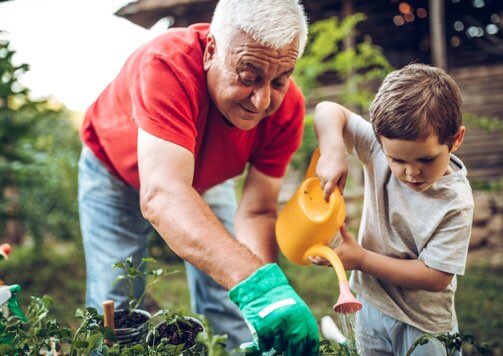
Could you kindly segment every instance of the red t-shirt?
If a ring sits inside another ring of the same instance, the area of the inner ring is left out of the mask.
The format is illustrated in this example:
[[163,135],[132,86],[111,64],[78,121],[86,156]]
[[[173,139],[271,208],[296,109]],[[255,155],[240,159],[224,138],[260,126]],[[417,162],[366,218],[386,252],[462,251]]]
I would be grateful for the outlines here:
[[264,119],[252,130],[246,131],[228,126],[208,95],[205,73],[203,69],[203,56],[209,24],[197,24],[186,28],[173,28],[136,50],[126,62],[118,75],[105,89],[87,111],[81,131],[82,140],[106,166],[111,172],[136,189],[140,186],[138,167],[137,146],[138,127],[155,136],[179,145],[191,151],[195,158],[194,188],[201,192],[243,172],[248,162],[265,174],[275,177],[283,176],[290,158],[300,144],[303,130],[304,100],[301,92],[292,81],[280,107],[276,112]]

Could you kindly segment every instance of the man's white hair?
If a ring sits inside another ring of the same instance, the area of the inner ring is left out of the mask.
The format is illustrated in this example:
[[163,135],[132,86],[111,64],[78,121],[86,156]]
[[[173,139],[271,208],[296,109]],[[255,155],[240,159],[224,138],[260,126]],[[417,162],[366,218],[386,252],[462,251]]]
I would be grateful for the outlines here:
[[214,12],[209,32],[214,36],[218,50],[222,56],[226,53],[232,36],[236,34],[237,30],[241,30],[250,35],[260,44],[277,49],[283,48],[298,40],[298,58],[303,54],[307,39],[307,19],[302,5],[296,0],[220,0]]

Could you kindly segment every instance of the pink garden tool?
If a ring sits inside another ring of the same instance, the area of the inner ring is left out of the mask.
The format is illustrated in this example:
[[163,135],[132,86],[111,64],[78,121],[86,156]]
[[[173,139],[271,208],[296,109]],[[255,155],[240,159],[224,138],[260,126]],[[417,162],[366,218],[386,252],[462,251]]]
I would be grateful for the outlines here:
[[286,204],[279,215],[276,225],[276,236],[280,249],[287,259],[299,265],[307,265],[311,264],[309,257],[322,257],[329,261],[336,273],[339,281],[340,295],[333,309],[339,313],[349,314],[360,310],[362,306],[351,293],[344,268],[337,254],[328,246],[343,224],[345,217],[345,203],[338,188],[332,193],[328,202],[324,200],[323,193],[319,179],[315,175],[315,170],[320,154],[319,150],[315,150],[304,180],[293,196]]

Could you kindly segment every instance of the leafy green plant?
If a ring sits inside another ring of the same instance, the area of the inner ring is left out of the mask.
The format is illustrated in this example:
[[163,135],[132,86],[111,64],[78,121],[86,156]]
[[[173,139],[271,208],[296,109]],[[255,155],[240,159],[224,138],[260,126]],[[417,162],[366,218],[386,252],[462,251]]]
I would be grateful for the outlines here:
[[338,80],[343,83],[343,91],[341,95],[341,103],[356,109],[367,109],[374,96],[374,92],[368,85],[381,79],[393,69],[383,54],[381,49],[372,43],[369,36],[363,36],[362,40],[357,41],[354,47],[344,48],[343,43],[345,39],[354,34],[357,24],[367,19],[364,14],[358,13],[340,20],[336,17],[318,21],[312,24],[309,29],[309,39],[304,55],[298,60],[294,74],[294,78],[308,98],[314,98],[314,89],[320,86],[319,79],[330,73],[335,74]]
[[503,178],[496,178],[495,180],[487,181],[479,181],[473,180],[475,181],[470,182],[471,185],[474,190],[482,191],[499,192],[499,193],[503,192]]
[[[197,337],[197,341],[204,346],[205,354],[208,356],[224,356],[230,354],[225,349],[225,344],[227,339],[227,335],[215,335],[207,324],[204,323],[204,319],[203,322],[205,325],[204,331],[199,333]],[[239,352],[236,349],[234,352],[235,353]]]
[[[155,354],[178,354],[193,345],[187,344],[187,342],[195,345],[195,349],[190,351],[198,355],[202,350],[202,344],[195,344],[196,336],[195,332],[198,328],[202,331],[203,327],[178,311],[161,310],[152,316],[152,320],[162,319],[152,329],[147,340],[149,352],[151,351]],[[165,330],[169,329],[169,339],[165,337],[167,335],[161,335],[161,327]]]
[[[338,82],[342,83],[342,91],[337,99],[340,103],[358,112],[367,111],[374,97],[376,87],[385,76],[393,69],[383,54],[381,49],[372,43],[369,36],[363,36],[362,40],[356,42],[355,47],[343,48],[343,41],[354,33],[357,24],[365,20],[365,14],[356,14],[340,20],[336,17],[318,21],[310,26],[308,44],[303,56],[298,60],[294,74],[295,80],[299,85],[308,100],[319,100],[316,89],[321,86],[320,79],[332,74]],[[312,115],[307,115],[305,120],[304,135],[302,145],[293,158],[292,165],[295,169],[302,171],[306,169],[313,151],[318,145],[313,126]]]
[[51,298],[47,296],[42,297],[32,297],[31,302],[27,309],[26,314],[28,321],[24,324],[20,319],[13,317],[5,318],[2,314],[0,317],[0,354],[4,355],[39,354],[40,351],[50,349],[53,342],[69,342],[71,333],[69,329],[60,325],[55,319],[49,315],[49,309],[52,304]]
[[[127,290],[127,294],[129,301],[129,310],[137,309],[142,303],[148,289],[153,285],[159,281],[161,275],[166,272],[162,268],[154,269],[147,269],[147,263],[154,263],[157,261],[152,258],[142,258],[141,262],[136,267],[133,263],[132,257],[128,257],[124,261],[114,264],[113,267],[123,269],[124,274],[118,276],[113,283],[114,286],[124,280]],[[137,279],[145,280],[145,287],[142,294],[138,298],[135,294],[134,285]],[[166,275],[174,273],[178,271],[172,271]]]
[[115,334],[111,328],[102,326],[103,317],[98,314],[95,308],[86,308],[82,309],[78,308],[75,313],[75,317],[81,320],[81,324],[80,325],[74,334],[71,341],[70,355],[73,356],[87,355],[96,350],[100,350],[103,348],[105,339],[112,341],[116,340]]
[[[49,296],[43,297],[32,297],[32,301],[27,309],[28,322],[24,323],[14,317],[6,318],[0,312],[0,354],[11,355],[31,354],[35,355],[40,354],[50,355],[53,350],[58,349],[58,354],[74,356],[89,355],[95,351],[99,351],[103,355],[178,355],[185,348],[183,343],[175,345],[164,342],[157,345],[150,345],[145,342],[140,344],[123,346],[118,344],[116,336],[111,328],[103,326],[103,316],[98,314],[95,308],[80,308],[76,310],[75,317],[81,322],[74,333],[69,328],[61,326],[49,312],[53,302]],[[190,354],[199,355],[204,350],[208,350],[208,355],[227,355],[221,351],[225,348],[220,343],[226,338],[212,335],[207,325],[203,335],[195,348],[191,349]],[[194,322],[189,319],[179,312],[170,313],[166,310],[162,310],[155,315],[161,316],[166,323],[180,326],[180,333],[182,333],[182,325],[192,326]],[[105,340],[112,341],[112,346],[106,345]]]
[[470,124],[489,132],[503,132],[503,120],[493,117],[475,115],[470,113],[463,113],[463,120]]
[[76,240],[80,238],[79,233],[77,206],[77,162],[80,151],[80,142],[76,128],[70,120],[69,114],[63,106],[45,99],[35,100],[31,99],[29,89],[21,85],[20,78],[30,69],[27,64],[15,65],[12,60],[15,53],[9,42],[0,40],[0,234],[5,235],[7,223],[14,224],[18,227],[19,234],[10,238],[21,240],[26,234],[32,237],[36,246],[40,251],[44,238],[51,237]]
[[314,151],[317,147],[318,143],[315,132],[313,118],[312,114],[308,114],[305,118],[304,123],[304,134],[303,139],[301,145],[299,149],[294,155],[291,162],[292,167],[297,170],[301,172],[305,172],[308,166],[312,155]]
[[345,356],[358,356],[357,350],[351,347],[349,347],[345,345],[340,345],[336,343],[331,342],[328,340],[321,340],[320,343],[320,355],[324,355]]
[[59,302],[51,304],[51,314],[63,325],[77,326],[77,322],[74,318],[73,311],[84,303],[85,289],[85,276],[83,251],[79,244],[66,242],[56,244],[47,243],[44,249],[40,250],[33,245],[15,246],[8,261],[0,262],[0,277],[7,285],[18,284],[22,286],[22,291],[18,296],[18,300],[21,306],[28,306],[31,302],[30,295],[39,296],[43,294],[50,295],[52,299]]
[[490,348],[487,344],[479,342],[476,338],[470,335],[465,335],[458,333],[451,334],[440,334],[438,335],[426,334],[418,338],[407,352],[407,356],[411,355],[414,350],[418,347],[426,344],[432,340],[435,339],[439,341],[444,345],[446,352],[448,356],[453,355],[461,350],[462,345],[467,345],[465,344],[473,345],[478,352],[483,355],[491,355],[492,352]]

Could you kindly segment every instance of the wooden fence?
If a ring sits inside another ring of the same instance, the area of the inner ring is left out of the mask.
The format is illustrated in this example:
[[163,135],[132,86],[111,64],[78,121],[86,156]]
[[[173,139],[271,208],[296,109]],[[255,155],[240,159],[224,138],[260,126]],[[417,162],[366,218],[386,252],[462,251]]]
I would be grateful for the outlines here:
[[[463,99],[463,112],[482,116],[487,116],[503,121],[503,65],[494,65],[492,66],[473,66],[454,70],[450,73],[460,87]],[[483,182],[503,179],[503,131],[490,132],[467,123],[468,128],[465,140],[458,152],[459,157],[463,160],[467,167],[470,180]]]

